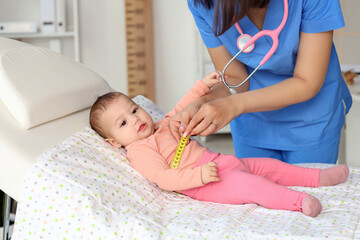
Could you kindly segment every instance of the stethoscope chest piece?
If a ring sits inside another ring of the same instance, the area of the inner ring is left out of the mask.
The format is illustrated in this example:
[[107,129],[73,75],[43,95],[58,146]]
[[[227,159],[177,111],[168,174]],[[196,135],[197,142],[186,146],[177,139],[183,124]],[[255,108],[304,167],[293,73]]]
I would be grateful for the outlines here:
[[[238,37],[237,44],[238,49],[242,50],[245,45],[252,37],[248,34],[242,34]],[[252,44],[242,51],[245,53],[247,53],[251,52],[254,48],[255,44],[254,43]]]

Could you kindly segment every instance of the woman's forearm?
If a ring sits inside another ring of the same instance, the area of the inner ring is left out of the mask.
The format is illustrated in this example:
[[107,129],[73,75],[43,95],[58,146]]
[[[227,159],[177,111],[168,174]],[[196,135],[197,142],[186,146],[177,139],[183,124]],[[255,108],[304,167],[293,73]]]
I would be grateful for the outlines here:
[[[199,98],[195,101],[200,107],[204,104],[212,101],[218,99],[228,97],[231,95],[229,90],[223,83],[219,83],[213,87],[209,93]],[[249,85],[250,84],[246,83],[241,87],[235,89],[239,93],[248,91]],[[240,80],[242,79],[232,78],[228,78],[230,79],[226,79],[227,83],[230,84],[235,85],[242,81]]]
[[230,96],[228,100],[230,104],[234,107],[237,116],[243,113],[270,111],[277,110],[288,106],[294,104],[300,103],[308,100],[315,96],[319,90],[319,89],[309,85],[307,81],[300,78],[294,77],[268,87],[250,91]]
[[236,113],[243,114],[241,113],[268,111],[280,109],[290,105],[300,103],[308,100],[312,98],[320,91],[325,79],[330,57],[332,46],[332,38],[333,34],[332,30],[327,32],[317,33],[300,33],[300,41],[296,64],[293,77],[282,81],[271,86],[231,96],[231,103],[236,109]]

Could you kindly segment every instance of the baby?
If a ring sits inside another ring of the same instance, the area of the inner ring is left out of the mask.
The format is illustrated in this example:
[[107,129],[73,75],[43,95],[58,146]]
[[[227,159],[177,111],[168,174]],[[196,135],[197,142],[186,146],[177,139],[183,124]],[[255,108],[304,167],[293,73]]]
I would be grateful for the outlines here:
[[321,205],[318,199],[308,194],[296,191],[285,186],[317,187],[335,185],[345,181],[350,171],[346,165],[340,165],[325,169],[306,168],[285,163],[279,160],[268,158],[247,158],[239,159],[232,155],[227,155],[213,152],[202,146],[196,141],[190,140],[186,146],[179,165],[177,169],[171,169],[170,165],[175,153],[179,140],[174,138],[169,129],[169,119],[199,97],[209,92],[211,88],[220,81],[220,73],[212,72],[197,82],[179,102],[174,109],[161,120],[154,124],[150,115],[127,96],[118,92],[112,92],[99,97],[92,107],[90,113],[90,123],[92,128],[104,138],[106,142],[117,148],[124,147],[127,151],[127,156],[134,169],[164,190],[175,191],[195,199],[203,201],[231,204],[238,204],[255,203],[268,208],[296,211],[300,211],[308,216],[315,217],[321,212]]

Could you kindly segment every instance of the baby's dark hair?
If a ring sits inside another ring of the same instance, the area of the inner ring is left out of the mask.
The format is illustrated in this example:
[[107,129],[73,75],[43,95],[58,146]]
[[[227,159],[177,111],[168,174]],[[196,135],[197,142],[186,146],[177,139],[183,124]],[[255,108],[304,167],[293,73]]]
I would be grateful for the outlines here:
[[90,112],[90,118],[89,116],[90,124],[91,128],[104,138],[108,137],[107,136],[107,135],[102,128],[100,123],[100,119],[102,115],[107,108],[108,105],[121,96],[123,96],[127,97],[126,95],[120,92],[109,92],[97,98],[97,99],[92,106]]

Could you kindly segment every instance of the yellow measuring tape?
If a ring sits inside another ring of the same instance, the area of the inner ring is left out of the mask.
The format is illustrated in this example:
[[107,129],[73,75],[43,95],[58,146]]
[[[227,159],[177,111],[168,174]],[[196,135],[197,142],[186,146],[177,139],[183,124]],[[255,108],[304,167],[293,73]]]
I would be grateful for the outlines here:
[[179,143],[176,150],[175,154],[170,166],[173,169],[177,169],[181,159],[183,153],[186,145],[190,137],[190,135],[188,135],[185,139],[182,135],[179,141]]

